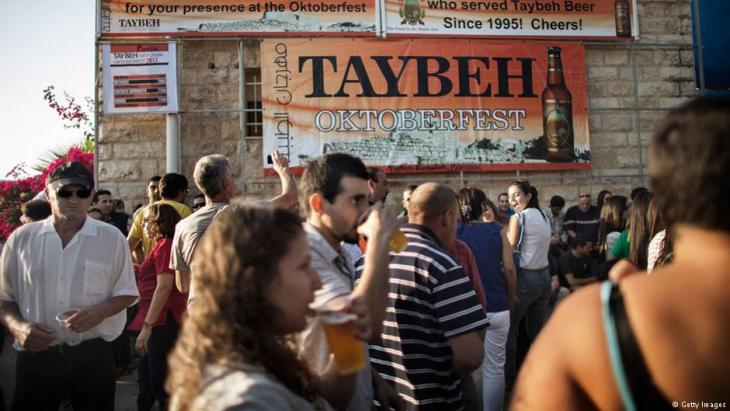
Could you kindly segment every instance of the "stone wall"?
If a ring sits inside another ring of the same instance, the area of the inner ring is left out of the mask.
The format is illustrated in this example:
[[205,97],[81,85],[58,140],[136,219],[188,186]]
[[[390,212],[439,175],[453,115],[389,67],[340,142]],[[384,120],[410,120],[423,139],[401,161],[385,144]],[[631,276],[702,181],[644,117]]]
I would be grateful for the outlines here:
[[[457,188],[465,184],[475,185],[485,190],[492,199],[516,177],[526,178],[539,188],[543,202],[555,193],[564,196],[569,203],[575,202],[577,194],[584,191],[598,192],[603,189],[627,195],[632,187],[646,185],[647,147],[651,134],[668,109],[695,95],[695,88],[689,0],[638,0],[640,39],[633,43],[610,43],[586,42],[586,55],[592,171],[414,174],[391,175],[390,205],[397,206],[402,189],[409,184],[438,180]],[[179,87],[181,95],[181,172],[191,179],[195,162],[202,154],[223,153],[233,161],[239,191],[249,198],[267,198],[279,191],[277,178],[264,176],[261,165],[262,141],[260,137],[241,138],[239,115],[234,112],[202,113],[195,110],[234,110],[238,108],[239,89],[238,42],[221,40],[185,40],[180,43],[181,53]],[[130,207],[145,200],[143,193],[149,176],[165,173],[165,116],[102,116],[100,120],[99,153],[99,186],[109,189]],[[244,48],[244,67],[251,70],[259,67],[258,42],[247,41]],[[250,95],[255,89],[249,85],[245,91]]]

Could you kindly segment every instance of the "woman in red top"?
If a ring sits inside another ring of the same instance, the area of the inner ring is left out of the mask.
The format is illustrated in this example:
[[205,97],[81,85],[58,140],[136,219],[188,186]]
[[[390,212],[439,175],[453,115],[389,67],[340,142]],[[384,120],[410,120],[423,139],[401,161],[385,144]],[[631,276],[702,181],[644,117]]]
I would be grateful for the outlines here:
[[138,381],[139,387],[138,410],[150,410],[155,400],[159,401],[159,410],[167,410],[168,397],[164,389],[164,384],[167,374],[167,357],[174,346],[186,305],[187,295],[180,293],[174,285],[174,271],[169,268],[171,249],[175,226],[180,219],[176,210],[167,204],[155,204],[150,206],[148,213],[143,222],[143,226],[150,238],[156,239],[155,245],[149,255],[139,267],[137,274],[137,284],[140,295],[137,314],[128,329],[139,332],[135,346],[140,353],[144,354],[138,365]]

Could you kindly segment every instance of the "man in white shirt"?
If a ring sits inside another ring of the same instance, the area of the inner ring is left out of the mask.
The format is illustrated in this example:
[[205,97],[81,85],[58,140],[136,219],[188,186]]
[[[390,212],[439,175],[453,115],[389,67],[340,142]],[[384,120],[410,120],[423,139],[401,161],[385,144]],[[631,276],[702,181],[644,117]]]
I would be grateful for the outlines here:
[[[300,186],[301,200],[307,215],[305,228],[311,248],[311,266],[317,270],[324,286],[315,293],[314,307],[322,305],[338,295],[349,294],[351,298],[363,301],[372,324],[372,336],[380,336],[388,298],[390,271],[388,265],[388,245],[391,237],[398,227],[394,213],[384,209],[380,200],[372,206],[372,211],[365,223],[358,226],[361,217],[368,208],[368,173],[361,160],[346,154],[336,153],[326,155],[310,162],[305,169]],[[337,370],[321,324],[318,319],[311,319],[306,329],[300,336],[300,348],[311,369],[320,378],[320,394],[336,409],[359,410],[371,410],[373,406],[373,378],[378,379],[378,375],[371,374],[369,365],[354,374],[343,375]],[[343,241],[353,243],[357,240],[358,234],[367,236],[369,240],[364,258],[364,268],[359,283],[355,284],[353,263],[340,246]],[[378,394],[381,402],[385,401],[385,385],[382,381],[374,381],[383,388]]]
[[16,368],[16,388],[11,409],[58,409],[63,399],[68,398],[76,409],[112,410],[114,406],[115,368],[111,342],[123,331],[126,319],[125,309],[139,298],[126,239],[116,227],[88,218],[86,214],[94,193],[92,173],[79,163],[71,162],[57,167],[47,178],[45,194],[51,205],[52,215],[45,220],[24,225],[11,235],[0,258],[0,321],[15,338],[14,346],[18,353]]

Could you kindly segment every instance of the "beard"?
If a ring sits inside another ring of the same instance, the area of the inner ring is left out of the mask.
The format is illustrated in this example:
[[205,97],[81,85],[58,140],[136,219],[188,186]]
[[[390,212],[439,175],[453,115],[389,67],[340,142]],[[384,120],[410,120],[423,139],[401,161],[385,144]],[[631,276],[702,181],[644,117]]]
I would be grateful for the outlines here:
[[358,236],[357,232],[354,230],[351,232],[346,233],[343,237],[342,241],[348,244],[357,244],[358,242]]

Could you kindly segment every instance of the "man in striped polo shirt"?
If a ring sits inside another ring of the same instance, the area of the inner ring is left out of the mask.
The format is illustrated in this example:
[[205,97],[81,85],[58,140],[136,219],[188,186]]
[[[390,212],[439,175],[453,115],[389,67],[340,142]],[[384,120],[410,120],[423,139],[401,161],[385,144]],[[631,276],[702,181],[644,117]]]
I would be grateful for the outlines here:
[[487,320],[470,281],[462,268],[447,252],[456,240],[456,228],[459,212],[456,194],[444,184],[427,183],[420,186],[413,192],[408,215],[409,223],[401,228],[410,241],[402,252],[390,254],[390,284],[389,299],[380,343],[370,346],[371,364],[387,382],[393,385],[406,402],[408,410],[456,410],[463,409],[461,377],[479,366],[483,358],[483,338]]

